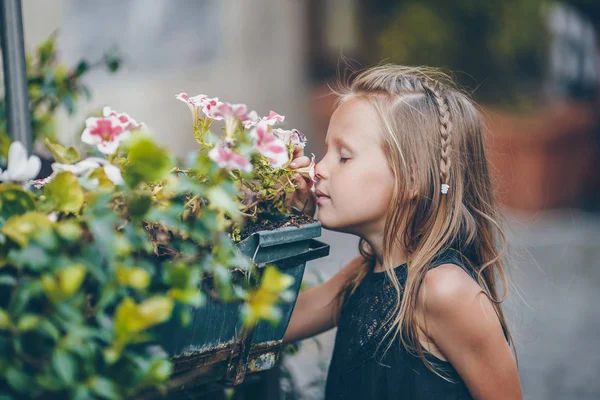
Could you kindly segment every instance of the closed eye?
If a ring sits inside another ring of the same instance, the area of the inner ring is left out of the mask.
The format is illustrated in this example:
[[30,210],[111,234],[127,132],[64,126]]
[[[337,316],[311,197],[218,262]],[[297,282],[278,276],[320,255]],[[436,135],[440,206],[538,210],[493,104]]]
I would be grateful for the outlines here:
[[344,163],[348,160],[350,159],[348,158],[341,157],[340,160],[340,162]]

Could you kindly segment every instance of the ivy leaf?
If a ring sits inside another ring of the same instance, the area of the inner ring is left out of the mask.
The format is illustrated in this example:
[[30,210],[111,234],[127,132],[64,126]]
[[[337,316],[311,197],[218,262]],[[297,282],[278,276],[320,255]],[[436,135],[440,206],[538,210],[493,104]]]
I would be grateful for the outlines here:
[[54,179],[44,187],[44,194],[47,199],[47,205],[52,209],[68,213],[78,213],[82,207],[84,202],[84,194],[76,176],[70,172],[64,171],[57,174]]
[[72,164],[77,162],[81,159],[78,150],[72,146],[67,148],[57,143],[52,143],[48,138],[44,138],[44,142],[47,147],[51,152],[55,160],[60,163],[65,164]]

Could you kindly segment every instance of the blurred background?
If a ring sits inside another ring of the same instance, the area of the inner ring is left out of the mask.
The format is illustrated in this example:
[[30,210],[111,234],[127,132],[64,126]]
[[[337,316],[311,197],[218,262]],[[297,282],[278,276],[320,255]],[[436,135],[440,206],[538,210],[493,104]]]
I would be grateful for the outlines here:
[[[82,59],[92,63],[115,49],[121,56],[118,70],[112,74],[101,68],[88,71],[84,81],[92,97],[58,107],[45,127],[64,144],[78,144],[84,118],[108,105],[146,123],[160,141],[179,156],[196,148],[188,109],[174,97],[177,93],[204,94],[235,103],[241,102],[265,116],[271,108],[286,116],[285,125],[303,131],[310,140],[305,151],[323,157],[324,140],[334,100],[328,87],[349,66],[360,69],[383,61],[412,65],[429,65],[451,69],[457,81],[479,101],[488,125],[487,142],[497,192],[503,208],[510,247],[508,300],[504,304],[517,344],[521,377],[526,399],[600,399],[600,308],[596,307],[600,299],[600,61],[599,45],[600,1],[501,0],[484,2],[475,0],[197,0],[44,0],[23,0],[23,16],[26,52],[34,52],[39,44],[56,32],[57,63],[74,69]],[[336,330],[302,342],[298,353],[284,357],[281,385],[286,399],[321,399]],[[309,264],[305,280],[309,285],[327,279],[357,254],[358,238],[324,230],[323,240],[332,246],[330,257]]]

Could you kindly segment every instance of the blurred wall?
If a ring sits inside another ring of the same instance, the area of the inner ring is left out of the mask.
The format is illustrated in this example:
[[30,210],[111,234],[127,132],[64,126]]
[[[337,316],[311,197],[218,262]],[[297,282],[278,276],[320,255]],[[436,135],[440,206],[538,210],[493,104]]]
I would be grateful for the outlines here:
[[173,2],[168,0],[130,1],[109,0],[105,1],[50,0],[46,1],[23,0],[23,11],[26,46],[29,50],[55,30],[59,28],[59,48],[61,60],[72,66],[83,57],[91,61],[99,60],[104,52],[117,45],[125,55],[125,63],[117,74],[112,75],[100,70],[91,73],[86,81],[92,92],[92,102],[82,101],[74,118],[62,116],[58,119],[58,135],[64,143],[78,143],[85,117],[108,105],[117,110],[126,112],[139,121],[144,122],[154,131],[159,142],[169,146],[178,155],[197,148],[191,132],[191,116],[186,106],[174,98],[177,93],[186,92],[191,95],[204,94],[234,103],[243,103],[265,115],[272,109],[286,116],[286,125],[309,133],[312,128],[307,117],[308,107],[304,59],[304,8],[302,2],[259,0],[247,1],[189,0]]

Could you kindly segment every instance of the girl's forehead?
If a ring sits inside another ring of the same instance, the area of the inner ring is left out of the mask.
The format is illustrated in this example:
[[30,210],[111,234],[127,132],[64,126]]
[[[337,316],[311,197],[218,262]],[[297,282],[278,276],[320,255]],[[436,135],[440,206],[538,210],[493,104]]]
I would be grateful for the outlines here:
[[342,103],[333,113],[326,138],[326,146],[334,142],[338,144],[345,144],[351,148],[362,147],[379,139],[380,122],[376,111],[372,105],[365,99],[358,97],[352,97]]

